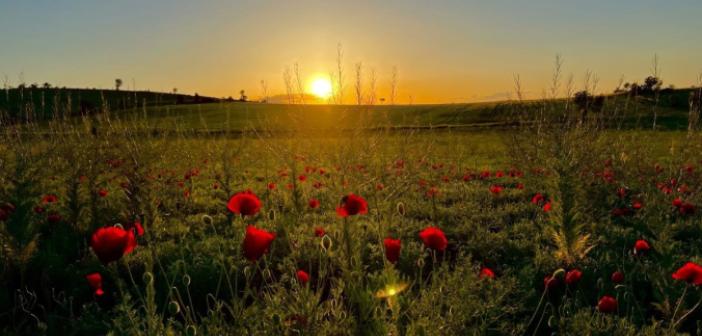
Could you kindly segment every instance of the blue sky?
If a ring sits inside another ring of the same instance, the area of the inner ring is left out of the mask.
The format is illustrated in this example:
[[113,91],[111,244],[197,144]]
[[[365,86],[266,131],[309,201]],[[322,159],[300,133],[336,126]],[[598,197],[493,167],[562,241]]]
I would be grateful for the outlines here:
[[682,87],[693,85],[702,68],[702,47],[699,36],[702,29],[702,0],[655,1],[560,1],[550,0],[516,1],[497,0],[491,1],[207,1],[154,0],[148,1],[0,1],[0,76],[6,75],[11,84],[18,84],[21,73],[25,81],[83,87],[111,87],[115,78],[124,78],[127,87],[134,81],[137,88],[168,91],[177,86],[178,91],[219,96],[236,95],[240,89],[246,89],[252,97],[260,92],[259,80],[267,80],[271,92],[284,92],[282,74],[286,67],[298,63],[304,78],[328,74],[334,67],[337,43],[343,44],[349,87],[353,63],[362,62],[367,73],[375,69],[380,97],[387,91],[391,69],[396,65],[400,75],[400,101],[429,102],[453,102],[504,98],[512,89],[513,74],[519,74],[526,91],[537,97],[549,85],[555,53],[564,58],[564,77],[573,74],[576,86],[582,84],[584,74],[588,69],[598,76],[601,91],[611,91],[622,76],[629,81],[640,80],[650,72],[653,55],[658,54],[663,81]]

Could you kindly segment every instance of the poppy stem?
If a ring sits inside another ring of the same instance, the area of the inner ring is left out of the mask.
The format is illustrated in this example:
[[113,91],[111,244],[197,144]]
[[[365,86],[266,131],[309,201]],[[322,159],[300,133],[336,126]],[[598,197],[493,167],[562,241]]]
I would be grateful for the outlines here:
[[529,321],[525,330],[524,335],[526,335],[529,328],[533,323],[544,301],[546,294],[548,290],[548,287],[546,287],[543,292],[541,296],[540,300],[536,308]]
[[675,317],[676,317],[680,307],[687,293],[689,286],[689,284],[687,284],[682,294],[679,299],[673,314],[671,318],[671,328],[674,328],[677,323],[676,321],[675,323]]
[[347,261],[347,265],[349,273],[351,272],[352,268],[351,241],[350,230],[347,217],[344,217],[343,221],[343,228],[345,244]]
[[702,299],[700,299],[692,308],[673,324],[673,329],[676,329],[677,325],[683,321],[697,309],[702,303]]

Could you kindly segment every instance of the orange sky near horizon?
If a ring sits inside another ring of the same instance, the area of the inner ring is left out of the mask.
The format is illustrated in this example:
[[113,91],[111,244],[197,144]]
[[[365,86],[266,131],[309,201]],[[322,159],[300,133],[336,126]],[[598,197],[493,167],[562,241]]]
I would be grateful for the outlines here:
[[597,92],[611,92],[620,80],[641,82],[651,72],[653,56],[658,55],[662,78],[665,84],[687,87],[698,84],[698,75],[702,70],[702,45],[696,42],[702,29],[702,1],[684,0],[668,3],[653,0],[621,1],[592,0],[587,2],[553,0],[517,1],[446,0],[431,2],[419,0],[357,1],[235,1],[213,0],[201,2],[174,0],[99,2],[77,0],[66,3],[45,0],[0,3],[0,79],[7,78],[7,84],[48,82],[58,86],[112,88],[116,77],[124,80],[123,88],[169,92],[176,88],[179,92],[220,97],[237,96],[243,88],[251,99],[263,96],[262,79],[268,84],[268,96],[285,94],[284,71],[298,63],[303,83],[336,71],[337,44],[343,45],[344,87],[344,103],[354,103],[354,64],[363,62],[363,86],[368,96],[370,70],[376,72],[376,96],[388,100],[393,67],[398,68],[397,103],[457,103],[501,100],[514,97],[514,76],[519,75],[526,98],[540,98],[550,86],[556,53],[563,57],[562,83],[572,76],[575,90],[584,88],[585,72],[590,71],[598,80]]

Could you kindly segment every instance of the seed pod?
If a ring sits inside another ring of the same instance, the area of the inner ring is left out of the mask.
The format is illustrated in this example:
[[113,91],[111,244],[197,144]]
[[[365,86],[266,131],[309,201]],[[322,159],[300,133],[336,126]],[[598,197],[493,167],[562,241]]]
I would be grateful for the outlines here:
[[396,206],[396,210],[398,214],[399,215],[403,217],[405,216],[406,212],[406,208],[404,203],[402,202],[398,202]]
[[168,311],[171,315],[175,315],[179,313],[180,312],[180,308],[179,304],[175,301],[170,301],[168,305]]
[[197,329],[194,325],[190,325],[186,327],[185,331],[185,335],[190,336],[196,336],[197,334]]
[[333,245],[333,243],[329,235],[324,235],[320,240],[320,247],[324,253],[330,253]]
[[146,272],[142,275],[142,279],[147,286],[152,285],[154,280],[153,274],[150,272]]
[[207,225],[211,225],[213,222],[213,218],[210,216],[206,214],[201,217],[201,219],[203,224]]

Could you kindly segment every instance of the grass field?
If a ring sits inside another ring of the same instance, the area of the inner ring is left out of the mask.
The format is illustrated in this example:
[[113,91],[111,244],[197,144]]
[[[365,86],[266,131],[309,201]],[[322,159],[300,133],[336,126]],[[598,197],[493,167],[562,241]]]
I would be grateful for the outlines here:
[[[701,267],[694,264],[678,271],[687,262],[701,262],[702,242],[698,207],[702,200],[702,135],[684,130],[687,113],[670,106],[659,106],[660,130],[649,130],[647,101],[633,101],[624,114],[613,112],[627,101],[612,99],[606,112],[585,119],[564,101],[459,105],[350,107],[223,103],[135,107],[70,118],[6,125],[0,136],[0,215],[3,265],[0,307],[3,334],[284,335],[380,335],[549,334],[656,335],[698,331]],[[560,119],[560,110],[573,118]]]

